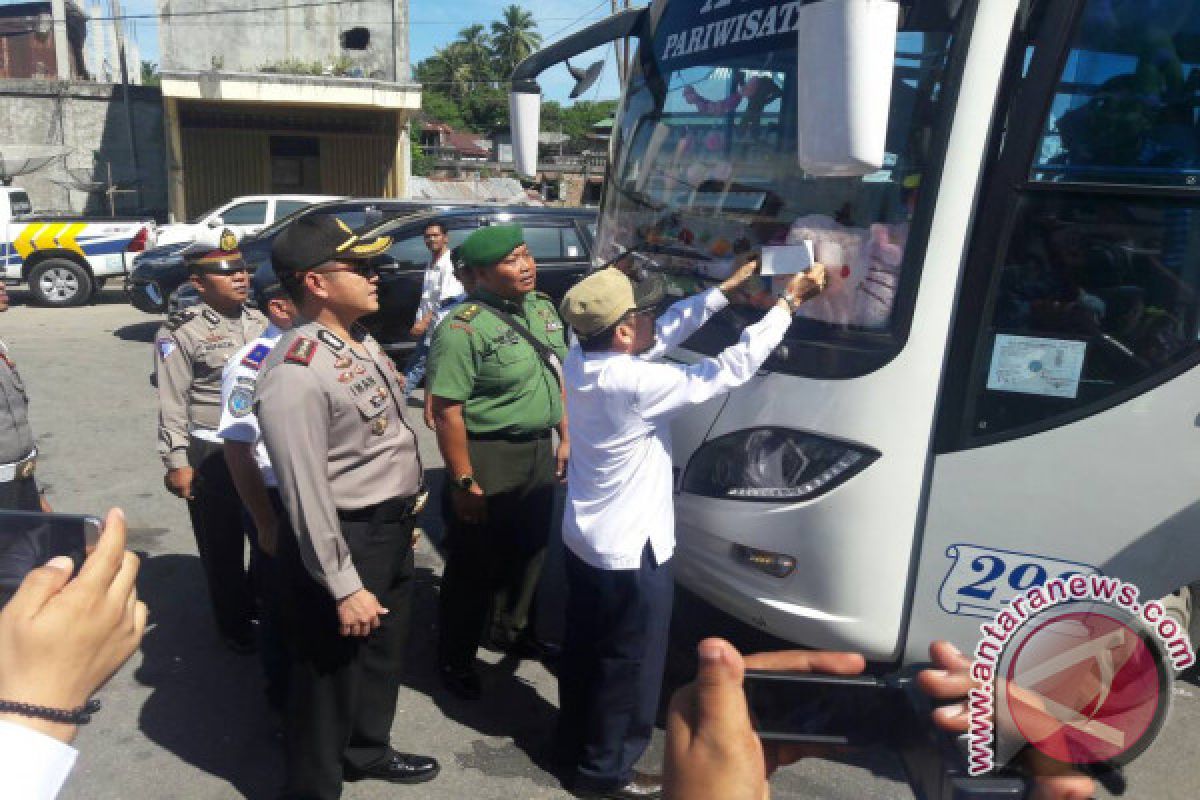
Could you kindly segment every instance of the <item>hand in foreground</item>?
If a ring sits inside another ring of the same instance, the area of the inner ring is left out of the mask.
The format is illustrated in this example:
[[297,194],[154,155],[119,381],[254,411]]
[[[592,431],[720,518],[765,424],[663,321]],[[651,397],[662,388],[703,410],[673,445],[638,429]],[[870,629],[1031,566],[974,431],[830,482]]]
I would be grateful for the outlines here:
[[[917,685],[927,695],[935,700],[956,701],[951,704],[935,708],[932,715],[934,723],[945,731],[955,734],[968,732],[970,718],[966,698],[973,684],[970,674],[971,661],[947,641],[937,641],[930,644],[930,656],[935,668],[922,670],[917,677]],[[1094,781],[1066,765],[1048,758],[1033,748],[1026,748],[1020,759],[1021,764],[1034,780],[1034,787],[1030,796],[1031,800],[1085,800],[1094,796],[1096,789]]]
[[811,750],[804,746],[762,743],[752,727],[743,687],[744,668],[813,672],[846,675],[860,674],[866,665],[861,655],[846,652],[788,651],[760,654],[743,658],[727,641],[709,638],[699,644],[699,668],[696,680],[675,693],[668,712],[664,790],[666,800],[764,800],[769,797],[768,779],[776,767],[791,763]]
[[341,636],[348,637],[365,637],[380,626],[382,616],[388,614],[389,610],[381,606],[375,596],[365,588],[355,592],[340,599],[337,603],[337,609]]
[[176,496],[186,500],[194,500],[193,485],[195,474],[194,469],[190,467],[181,467],[168,470],[164,478],[164,484],[169,491]]
[[[138,567],[138,556],[125,550],[126,528],[123,512],[114,508],[107,516],[104,531],[74,580],[70,580],[74,562],[61,556],[30,572],[0,615],[0,699],[60,709],[74,709],[84,705],[138,647],[146,627],[147,607],[138,600],[135,584]],[[70,742],[76,727],[14,715],[0,715],[5,719]]]

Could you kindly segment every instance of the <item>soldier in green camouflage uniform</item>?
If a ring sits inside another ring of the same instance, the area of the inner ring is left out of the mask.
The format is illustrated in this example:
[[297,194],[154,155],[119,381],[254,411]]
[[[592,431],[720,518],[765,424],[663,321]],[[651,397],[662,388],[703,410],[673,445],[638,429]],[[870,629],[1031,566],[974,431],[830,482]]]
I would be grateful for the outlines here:
[[[492,608],[490,638],[499,646],[522,653],[540,653],[543,647],[533,634],[530,614],[552,521],[556,481],[564,479],[569,448],[558,367],[566,353],[564,326],[549,296],[535,292],[536,269],[518,225],[488,227],[475,232],[460,247],[460,257],[475,273],[479,285],[459,310],[440,324],[432,340],[430,391],[439,444],[446,463],[447,562],[442,582],[438,655],[443,680],[451,690],[465,697],[478,697],[481,688],[474,667],[478,638]],[[552,433],[556,429],[561,437],[556,447]]]

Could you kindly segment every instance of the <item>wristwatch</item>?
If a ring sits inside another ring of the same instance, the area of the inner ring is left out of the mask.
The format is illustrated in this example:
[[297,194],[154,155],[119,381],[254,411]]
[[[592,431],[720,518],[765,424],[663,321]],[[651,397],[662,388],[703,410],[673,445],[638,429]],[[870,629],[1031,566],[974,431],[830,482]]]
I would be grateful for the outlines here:
[[784,292],[781,297],[787,305],[790,313],[794,315],[800,307],[801,303],[799,299],[795,298],[788,292]]
[[455,477],[453,480],[454,485],[458,488],[464,491],[470,491],[471,488],[477,485],[477,482],[472,474],[466,474]]

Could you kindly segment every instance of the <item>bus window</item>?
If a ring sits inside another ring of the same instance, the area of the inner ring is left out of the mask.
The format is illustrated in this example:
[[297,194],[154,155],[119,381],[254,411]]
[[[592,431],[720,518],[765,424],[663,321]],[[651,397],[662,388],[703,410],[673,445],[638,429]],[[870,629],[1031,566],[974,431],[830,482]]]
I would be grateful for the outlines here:
[[1195,0],[1090,0],[1086,5],[1054,98],[1031,174],[1034,181],[1193,186],[1200,180],[1200,117],[1197,113],[1200,84],[1200,21]]
[[1125,199],[1080,192],[1038,193],[1026,197],[1006,250],[970,392],[972,428],[975,437],[987,437],[1101,409],[1119,393],[1153,381],[1197,352],[1200,276],[1200,203],[1147,199]]
[[[909,233],[919,193],[934,190],[930,149],[943,105],[942,86],[953,30],[899,30],[884,166],[865,177],[825,177],[806,174],[796,160],[799,115],[814,111],[797,107],[795,37],[791,26],[773,21],[791,17],[777,0],[749,0],[700,12],[691,3],[669,3],[651,41],[642,42],[644,57],[636,61],[614,135],[614,160],[597,237],[597,258],[603,262],[630,248],[649,256],[667,276],[673,296],[690,295],[728,276],[738,256],[772,245],[812,246],[828,264],[830,283],[824,295],[805,305],[769,368],[814,377],[843,377],[868,372],[887,362],[902,344],[907,321],[896,312],[919,278],[920,247],[909,247]],[[778,287],[761,278],[747,297],[724,311],[685,346],[712,355],[737,339],[744,327],[760,318]],[[724,31],[754,9],[778,33],[746,42],[692,46],[682,32],[695,30],[696,18]]]

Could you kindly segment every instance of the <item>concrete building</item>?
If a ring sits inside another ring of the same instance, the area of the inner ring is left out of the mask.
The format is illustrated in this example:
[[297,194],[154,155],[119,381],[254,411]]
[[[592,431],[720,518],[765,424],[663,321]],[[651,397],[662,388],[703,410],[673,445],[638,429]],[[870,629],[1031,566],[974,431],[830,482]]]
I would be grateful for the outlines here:
[[397,197],[407,195],[410,169],[409,121],[420,106],[420,86],[410,83],[407,40],[408,0],[361,0],[355,3],[320,5],[285,1],[266,10],[247,9],[241,0],[159,0],[161,78],[164,104],[170,213],[179,220],[240,194],[271,192],[303,192]]
[[54,153],[55,158],[34,171],[13,177],[13,182],[27,189],[36,209],[101,214],[150,214],[166,218],[166,177],[161,95],[155,88],[131,86],[127,95],[120,83],[120,45],[124,45],[131,80],[140,77],[131,26],[118,20],[120,5],[116,0],[94,0],[87,15],[74,0],[48,0],[0,6],[0,85],[0,150]]

